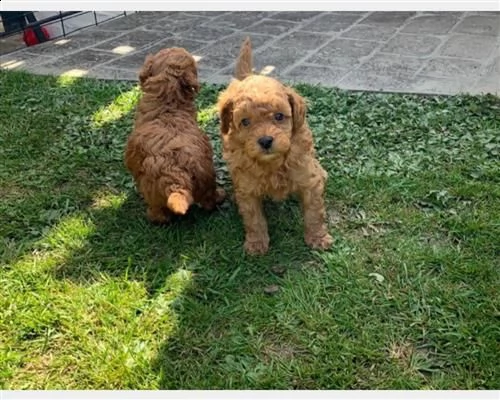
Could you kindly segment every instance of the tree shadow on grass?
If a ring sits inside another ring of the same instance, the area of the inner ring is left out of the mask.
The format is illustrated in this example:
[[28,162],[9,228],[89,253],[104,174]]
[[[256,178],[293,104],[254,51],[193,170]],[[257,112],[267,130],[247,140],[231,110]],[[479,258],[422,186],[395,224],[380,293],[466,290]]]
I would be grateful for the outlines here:
[[[316,361],[307,335],[323,329],[332,317],[323,315],[322,326],[317,324],[311,310],[321,313],[324,306],[315,296],[327,283],[318,281],[324,262],[304,245],[301,209],[295,201],[266,204],[271,240],[271,251],[263,257],[248,257],[243,251],[244,230],[235,205],[231,201],[211,214],[193,207],[188,215],[167,226],[152,225],[145,219],[145,204],[133,189],[132,179],[123,166],[123,148],[132,124],[132,106],[119,113],[110,106],[133,85],[79,80],[65,86],[50,78],[43,80],[22,76],[21,91],[9,107],[14,111],[19,104],[26,105],[16,120],[16,132],[3,130],[9,162],[3,180],[21,193],[3,200],[7,221],[4,232],[8,249],[2,253],[3,264],[11,265],[13,280],[27,272],[29,284],[19,289],[22,301],[31,301],[30,291],[40,298],[32,304],[21,304],[12,324],[19,327],[8,332],[16,349],[23,347],[21,359],[27,359],[27,366],[18,367],[17,360],[9,361],[16,380],[12,385],[28,382],[29,388],[45,388],[48,380],[52,388],[167,388],[171,389],[228,388],[272,388],[315,387]],[[206,111],[206,129],[213,139],[216,154],[220,154],[216,120]],[[210,108],[218,89],[210,87],[202,98],[201,108]],[[307,334],[297,335],[297,330],[305,320]],[[24,270],[16,264],[26,257]],[[18,135],[23,128],[29,135]],[[42,281],[49,286],[39,288]],[[38,101],[45,95],[46,103]]]
[[[2,222],[4,241],[2,263],[13,268],[25,257],[30,264],[34,252],[54,253],[48,271],[27,269],[39,280],[47,272],[64,285],[54,290],[60,291],[54,299],[62,310],[56,310],[33,326],[27,326],[26,340],[35,340],[50,331],[57,334],[61,327],[60,316],[83,311],[67,303],[66,282],[76,286],[75,295],[92,295],[93,288],[114,279],[118,282],[136,282],[143,286],[151,303],[161,302],[166,291],[171,290],[171,278],[180,272],[190,277],[188,286],[166,304],[175,323],[175,329],[166,336],[145,370],[144,364],[133,372],[134,378],[106,377],[106,367],[100,366],[102,382],[93,384],[106,388],[133,388],[143,381],[139,375],[160,375],[155,383],[141,383],[143,389],[156,385],[166,388],[228,387],[224,371],[233,380],[234,371],[263,374],[247,365],[266,352],[254,348],[244,337],[268,331],[267,355],[279,351],[287,357],[300,351],[291,337],[275,337],[266,327],[274,317],[275,289],[288,281],[281,276],[284,268],[298,280],[304,275],[301,269],[316,259],[303,242],[302,222],[298,205],[292,201],[266,205],[271,237],[271,251],[264,257],[249,257],[243,253],[243,227],[235,205],[230,202],[211,214],[195,207],[184,217],[167,226],[152,225],[145,219],[145,204],[133,189],[132,180],[123,165],[123,146],[131,127],[133,106],[118,114],[108,107],[100,121],[95,121],[97,112],[115,102],[117,97],[131,89],[134,85],[80,80],[63,85],[55,78],[40,79],[23,74],[1,75],[11,86],[20,81],[20,92],[8,106],[14,111],[22,104],[14,129],[3,131],[8,158],[7,173],[1,176],[8,193],[1,206],[7,211]],[[55,339],[48,340],[48,350],[41,350],[40,368],[51,370],[44,363],[43,354],[54,352],[56,366],[68,368],[65,352],[75,348],[73,342],[66,351]],[[213,362],[222,364],[220,380],[202,382],[199,377]],[[92,371],[80,373],[74,382],[93,382]],[[97,348],[89,347],[93,359],[106,363]],[[208,133],[215,134],[215,119]],[[79,362],[83,370],[89,360]],[[112,338],[105,337],[104,343],[112,343]],[[116,340],[121,341],[123,332],[117,334]],[[100,313],[97,318],[110,319]],[[31,367],[36,369],[36,356]],[[91,331],[97,327],[86,324]],[[18,133],[25,128],[26,136]]]
[[[302,350],[293,344],[293,336],[276,338],[268,328],[276,320],[274,290],[278,290],[288,278],[281,276],[285,270],[294,275],[294,279],[304,278],[304,267],[308,268],[315,258],[303,242],[302,224],[297,203],[267,204],[272,245],[269,255],[261,257],[249,257],[243,253],[243,227],[235,205],[231,203],[211,213],[193,207],[187,215],[165,226],[152,225],[145,219],[145,204],[135,192],[129,192],[123,202],[115,207],[106,207],[88,211],[94,227],[83,246],[71,252],[54,270],[55,278],[87,287],[109,278],[140,282],[148,292],[149,302],[157,304],[168,297],[168,304],[173,330],[164,337],[151,364],[149,373],[159,375],[158,387],[171,389],[209,387],[224,387],[224,377],[213,383],[200,381],[199,376],[214,363],[220,363],[222,370],[231,368],[232,362],[238,365],[228,377],[244,370],[239,388],[246,384],[246,373],[252,373],[252,366],[238,363],[242,360],[255,361],[264,356],[261,349],[252,348],[255,338],[248,340],[244,337],[249,329],[254,329],[253,335],[269,333],[269,353],[275,351],[273,346],[284,345],[288,357]],[[166,295],[174,290],[171,279],[181,272],[191,277],[187,285],[173,299]],[[136,373],[143,374],[145,370],[141,366]],[[190,370],[193,376],[184,375]]]
[[[2,263],[8,265],[33,250],[33,246],[54,226],[66,217],[85,209],[93,200],[91,194],[101,189],[122,183],[124,175],[120,154],[109,152],[102,160],[96,160],[96,154],[104,148],[116,147],[116,141],[123,141],[130,127],[132,109],[128,110],[111,121],[92,127],[94,115],[111,104],[119,96],[133,89],[133,84],[128,83],[91,81],[84,79],[71,80],[54,77],[40,77],[18,72],[1,72],[0,79],[3,85],[10,93],[6,96],[0,109],[2,120],[6,122],[1,130],[3,161],[3,172],[0,176],[2,191],[0,226],[0,235],[3,239]],[[111,127],[118,134],[115,139],[107,131]]]
[[[272,231],[272,247],[270,253],[263,257],[253,257],[246,255],[243,250],[244,231],[236,206],[228,201],[215,211],[207,212],[195,206],[191,208],[186,216],[174,218],[171,223],[164,225],[151,224],[145,217],[145,203],[135,191],[128,190],[119,205],[106,207],[89,207],[88,214],[93,226],[92,233],[86,237],[85,245],[65,259],[54,272],[57,277],[83,283],[89,283],[103,273],[116,277],[127,274],[128,278],[144,281],[150,295],[154,296],[159,287],[165,282],[165,278],[174,272],[176,268],[185,267],[195,273],[198,280],[208,275],[222,275],[230,273],[233,280],[240,275],[247,276],[243,269],[263,272],[262,268],[269,272],[273,262],[288,265],[297,261],[309,260],[312,256],[303,243],[302,223],[298,214],[299,205],[291,201],[285,204],[265,204]],[[274,213],[282,216],[273,217]]]

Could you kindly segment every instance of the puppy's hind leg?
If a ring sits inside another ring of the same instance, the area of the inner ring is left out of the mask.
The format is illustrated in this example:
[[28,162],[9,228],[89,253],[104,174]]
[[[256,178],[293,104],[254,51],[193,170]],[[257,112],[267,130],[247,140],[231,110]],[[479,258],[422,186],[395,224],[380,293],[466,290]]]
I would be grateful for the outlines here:
[[153,223],[158,224],[164,224],[169,222],[171,216],[169,211],[162,207],[149,206],[146,211],[148,220]]
[[222,187],[217,187],[216,176],[216,172],[214,166],[211,161],[197,165],[198,169],[198,186],[199,190],[197,196],[197,203],[204,209],[208,211],[214,210],[218,204],[220,204],[226,199],[226,194]]
[[214,210],[217,205],[223,203],[226,197],[226,193],[224,189],[220,187],[216,188],[214,188],[208,191],[204,197],[200,202],[200,206],[204,209],[208,211]]

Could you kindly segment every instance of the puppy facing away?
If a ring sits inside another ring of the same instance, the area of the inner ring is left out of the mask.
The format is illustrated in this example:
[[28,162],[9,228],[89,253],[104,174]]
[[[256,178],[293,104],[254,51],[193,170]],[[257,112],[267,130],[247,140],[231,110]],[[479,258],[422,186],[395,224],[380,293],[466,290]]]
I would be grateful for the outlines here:
[[135,180],[136,186],[147,204],[147,217],[153,223],[167,223],[173,214],[184,215],[192,203],[196,203],[205,209],[212,210],[216,205],[224,200],[225,194],[222,189],[216,187],[216,177],[213,162],[213,151],[208,136],[200,130],[196,120],[196,110],[195,99],[200,87],[198,80],[196,63],[192,55],[182,48],[169,48],[147,56],[139,74],[139,78],[142,95],[136,110],[134,129],[128,139],[125,152],[125,164]]
[[252,52],[250,39],[248,37],[243,43],[236,66],[235,79],[219,97],[218,108],[221,124],[220,129],[223,142],[223,156],[227,163],[234,187],[235,197],[245,228],[245,238],[244,249],[251,254],[262,254],[267,252],[269,247],[268,228],[261,201],[266,197],[276,200],[282,200],[292,194],[297,194],[301,202],[304,222],[304,236],[306,244],[315,249],[328,249],[334,241],[328,232],[325,220],[324,191],[327,174],[315,157],[312,135],[306,120],[306,107],[304,99],[295,91],[272,78],[252,74]]

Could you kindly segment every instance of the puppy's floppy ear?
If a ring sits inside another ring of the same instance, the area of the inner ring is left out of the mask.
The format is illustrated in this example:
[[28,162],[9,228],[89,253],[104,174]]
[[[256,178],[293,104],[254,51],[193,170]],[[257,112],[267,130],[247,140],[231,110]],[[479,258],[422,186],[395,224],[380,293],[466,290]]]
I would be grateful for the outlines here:
[[200,89],[200,86],[197,75],[195,72],[188,70],[184,72],[180,78],[180,82],[182,90],[189,94],[198,93]]
[[295,133],[303,126],[305,122],[306,108],[306,104],[304,99],[294,90],[290,88],[287,88],[287,94],[289,102],[291,106],[292,111],[293,131]]
[[233,109],[234,103],[230,100],[223,102],[219,107],[220,129],[220,130],[223,136],[224,135],[228,134],[230,127],[230,126],[232,119]]
[[152,76],[152,67],[154,56],[150,53],[145,59],[144,63],[139,73],[139,82],[142,87],[147,80],[147,79]]

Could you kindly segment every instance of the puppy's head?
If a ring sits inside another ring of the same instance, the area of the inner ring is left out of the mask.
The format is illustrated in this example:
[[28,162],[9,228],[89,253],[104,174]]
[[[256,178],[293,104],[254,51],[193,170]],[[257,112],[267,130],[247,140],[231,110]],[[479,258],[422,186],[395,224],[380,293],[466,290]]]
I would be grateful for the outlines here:
[[293,89],[286,87],[275,79],[263,76],[253,75],[240,81],[236,80],[231,83],[226,91],[222,93],[219,99],[218,106],[221,124],[221,133],[225,144],[233,148],[242,148],[247,156],[259,162],[266,162],[285,157],[289,150],[294,139],[304,124],[306,107],[304,101]]
[[141,88],[144,92],[154,94],[160,97],[168,93],[174,92],[186,100],[193,100],[200,88],[198,77],[196,62],[192,55],[183,48],[167,48],[161,50],[155,54],[148,55],[139,73],[139,80]]

